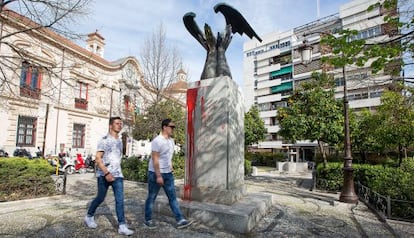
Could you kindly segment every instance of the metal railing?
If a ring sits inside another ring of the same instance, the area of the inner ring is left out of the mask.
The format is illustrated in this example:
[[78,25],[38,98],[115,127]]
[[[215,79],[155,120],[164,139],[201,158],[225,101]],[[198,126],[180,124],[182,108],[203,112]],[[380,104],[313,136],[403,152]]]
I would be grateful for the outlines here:
[[393,199],[389,196],[385,196],[378,193],[369,188],[370,187],[365,186],[358,181],[355,185],[356,185],[357,193],[360,199],[366,203],[369,207],[377,212],[383,219],[387,218],[390,219],[401,220],[405,221],[414,222],[414,201],[401,200],[397,199]]
[[[368,207],[376,212],[382,220],[388,219],[401,220],[403,221],[414,222],[414,201],[402,200],[398,199],[394,199],[389,196],[385,196],[378,193],[366,186],[357,181],[355,184],[355,188],[358,196],[360,200],[364,202]],[[338,184],[333,181],[322,179],[317,178],[313,179],[314,185],[319,190],[327,191],[340,190],[342,184]]]

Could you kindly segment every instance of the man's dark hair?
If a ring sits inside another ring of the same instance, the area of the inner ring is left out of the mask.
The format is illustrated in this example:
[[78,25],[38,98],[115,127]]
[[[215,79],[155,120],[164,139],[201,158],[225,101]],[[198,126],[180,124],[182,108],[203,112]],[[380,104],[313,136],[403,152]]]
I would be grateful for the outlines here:
[[161,129],[165,128],[164,127],[164,126],[168,126],[169,124],[172,120],[168,118],[166,119],[164,119],[161,124]]
[[109,125],[112,125],[113,124],[115,120],[123,120],[118,116],[114,117],[110,117],[109,121]]

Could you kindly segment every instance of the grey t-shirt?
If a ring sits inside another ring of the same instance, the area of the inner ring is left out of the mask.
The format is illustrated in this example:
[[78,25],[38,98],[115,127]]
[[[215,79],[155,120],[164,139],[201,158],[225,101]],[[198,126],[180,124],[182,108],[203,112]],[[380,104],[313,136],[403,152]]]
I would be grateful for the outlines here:
[[[123,148],[121,138],[116,139],[109,134],[105,136],[98,142],[97,149],[97,151],[101,151],[105,153],[103,153],[103,157],[102,159],[104,164],[107,168],[110,173],[115,177],[119,177],[123,178],[123,176],[121,168],[122,148]],[[96,177],[103,176],[105,176],[104,175],[103,171],[98,168],[97,169]]]
[[[163,135],[159,135],[152,141],[151,146],[151,150],[160,154],[159,162],[160,166],[160,172],[163,173],[169,173],[173,171],[171,169],[172,165],[172,159],[174,151],[174,141],[172,138],[166,139]],[[152,157],[149,162],[149,165],[148,170],[154,172],[155,172]]]

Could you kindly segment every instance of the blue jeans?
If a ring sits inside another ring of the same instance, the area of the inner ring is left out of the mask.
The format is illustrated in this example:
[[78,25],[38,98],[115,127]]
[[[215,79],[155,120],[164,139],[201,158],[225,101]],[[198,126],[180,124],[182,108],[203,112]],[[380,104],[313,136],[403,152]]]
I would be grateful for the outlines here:
[[[177,222],[184,218],[179,207],[178,200],[177,202],[174,183],[174,177],[172,173],[161,173],[162,177],[164,181],[164,185],[162,186],[168,198],[170,207],[172,211],[175,216]],[[156,181],[156,176],[154,172],[148,171],[148,195],[145,204],[145,221],[148,221],[152,219],[152,211],[155,200],[161,187]]]
[[104,200],[106,196],[109,186],[113,186],[112,187],[114,194],[116,206],[116,212],[118,220],[119,225],[124,224],[125,224],[124,207],[124,197],[123,178],[118,177],[112,182],[107,182],[104,176],[99,176],[97,179],[98,188],[98,192],[96,197],[91,203],[87,213],[88,216],[94,216],[95,212],[97,208]]

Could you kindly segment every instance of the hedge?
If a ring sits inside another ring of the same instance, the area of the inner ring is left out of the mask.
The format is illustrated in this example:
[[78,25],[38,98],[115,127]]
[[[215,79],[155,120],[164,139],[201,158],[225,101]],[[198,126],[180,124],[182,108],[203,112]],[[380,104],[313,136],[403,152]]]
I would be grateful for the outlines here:
[[51,195],[55,194],[54,181],[50,175],[54,172],[54,168],[44,159],[38,159],[30,160],[26,158],[7,158],[5,159],[0,159],[0,201],[10,201],[30,198]]
[[[135,181],[143,182],[147,182],[148,165],[149,159],[144,159],[136,157],[129,157],[125,159],[121,163],[123,174],[125,179]],[[174,154],[173,159],[174,175],[175,179],[179,179],[184,178],[185,162],[185,157],[181,154]]]
[[[388,167],[381,165],[353,164],[354,174],[354,182],[358,181],[369,188],[378,193],[385,196],[390,196],[392,199],[396,199],[414,201],[414,176],[412,176],[414,169],[414,158],[403,159],[403,162],[401,168],[392,167]],[[327,189],[331,191],[340,191],[343,183],[343,163],[328,163],[325,168],[322,163],[317,166],[317,178],[322,179],[327,181]]]
[[[147,182],[148,159],[143,159],[135,157],[129,157],[125,159],[124,158],[121,165],[124,176],[125,179],[135,181],[143,182]],[[183,154],[174,154],[173,159],[174,175],[175,179],[180,179],[184,178],[185,168],[185,158]],[[245,160],[244,165],[245,169],[244,171],[245,175],[251,175],[252,171],[252,167],[250,161]]]
[[245,159],[251,161],[252,165],[255,166],[265,166],[276,167],[276,162],[282,162],[286,161],[287,155],[283,153],[259,152],[261,153],[259,153],[245,152]]

